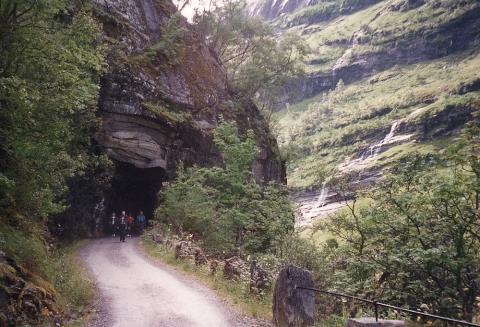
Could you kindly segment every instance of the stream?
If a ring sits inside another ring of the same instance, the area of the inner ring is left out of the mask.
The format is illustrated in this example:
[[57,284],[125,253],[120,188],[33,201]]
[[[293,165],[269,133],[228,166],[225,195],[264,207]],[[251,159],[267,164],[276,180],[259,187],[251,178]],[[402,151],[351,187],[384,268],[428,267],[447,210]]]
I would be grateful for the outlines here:
[[[346,206],[345,201],[339,199],[339,195],[330,188],[329,181],[333,178],[327,177],[322,184],[322,187],[318,190],[310,190],[299,193],[292,196],[292,200],[296,203],[297,210],[296,215],[296,222],[295,224],[297,228],[310,227],[318,220],[326,217]],[[403,143],[410,140],[414,134],[396,134],[397,130],[401,123],[405,121],[404,119],[399,119],[392,122],[389,131],[381,140],[370,145],[366,150],[362,151],[358,158],[349,158],[337,166],[338,175],[341,176],[354,171],[360,172],[358,180],[352,182],[362,184],[362,187],[373,184],[378,178],[380,174],[370,173],[368,172],[378,158],[379,154],[385,151],[389,147],[395,144]],[[410,114],[411,116],[423,108],[420,108]]]

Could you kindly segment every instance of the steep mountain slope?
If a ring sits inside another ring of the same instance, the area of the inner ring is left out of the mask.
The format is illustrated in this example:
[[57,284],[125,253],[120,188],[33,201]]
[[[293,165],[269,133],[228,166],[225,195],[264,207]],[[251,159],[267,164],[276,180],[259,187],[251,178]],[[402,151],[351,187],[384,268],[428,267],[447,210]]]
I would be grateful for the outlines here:
[[284,9],[278,10],[280,2],[271,1],[255,6],[253,13],[262,14],[282,32],[286,31],[300,34],[312,48],[305,77],[291,82],[280,95],[283,104],[278,111],[280,142],[290,160],[288,168],[289,185],[298,191],[296,196],[306,224],[313,218],[327,214],[338,208],[336,193],[327,189],[336,186],[329,182],[333,176],[347,176],[351,183],[364,187],[371,184],[388,171],[388,167],[394,162],[415,151],[424,153],[441,151],[480,107],[480,5],[479,1],[430,0],[353,1],[281,2]]
[[134,212],[144,209],[151,216],[157,199],[156,195],[162,183],[173,178],[178,164],[207,166],[222,165],[222,158],[212,139],[212,132],[221,119],[236,121],[241,131],[254,130],[260,152],[254,164],[253,172],[258,182],[274,180],[282,182],[284,178],[284,168],[279,156],[277,145],[259,111],[251,101],[237,99],[226,81],[225,73],[216,56],[206,45],[184,18],[176,12],[176,7],[169,1],[138,0],[134,1],[97,1],[97,15],[102,22],[106,37],[112,49],[108,56],[109,72],[103,77],[99,104],[102,126],[96,138],[116,164],[117,169],[113,181],[112,193],[109,198],[110,211],[121,207]]

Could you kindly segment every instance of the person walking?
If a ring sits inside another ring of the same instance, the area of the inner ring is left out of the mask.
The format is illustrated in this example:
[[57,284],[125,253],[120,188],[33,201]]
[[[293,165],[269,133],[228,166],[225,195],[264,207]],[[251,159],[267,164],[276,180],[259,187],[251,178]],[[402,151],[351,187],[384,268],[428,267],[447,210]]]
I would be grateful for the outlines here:
[[126,214],[125,211],[122,211],[122,213],[120,217],[118,227],[119,225],[119,230],[120,242],[125,242],[126,231],[127,225],[127,219],[128,219]]
[[110,227],[112,235],[112,237],[114,237],[116,236],[117,220],[116,213],[114,212],[113,211],[110,223]]
[[134,220],[133,216],[130,212],[127,219],[127,237],[131,237],[132,232],[132,228]]
[[145,229],[145,224],[146,218],[143,213],[143,211],[140,211],[140,214],[136,217],[136,221],[138,226],[139,232],[141,235],[143,232],[144,227]]

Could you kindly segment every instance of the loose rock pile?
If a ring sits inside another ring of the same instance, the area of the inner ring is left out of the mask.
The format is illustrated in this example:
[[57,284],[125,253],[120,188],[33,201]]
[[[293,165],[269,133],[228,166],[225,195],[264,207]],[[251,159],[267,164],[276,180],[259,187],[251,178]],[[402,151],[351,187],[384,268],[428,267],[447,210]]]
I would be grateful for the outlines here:
[[242,258],[238,253],[226,258],[227,259],[217,256],[208,258],[200,246],[194,242],[191,235],[175,236],[169,238],[161,233],[156,232],[152,234],[152,240],[156,243],[164,246],[168,248],[174,247],[175,259],[180,260],[191,260],[196,266],[209,265],[211,275],[216,275],[220,268],[224,278],[244,283],[249,289],[252,294],[259,296],[263,295],[265,291],[271,287],[272,283],[269,273],[255,260],[249,261]]
[[244,276],[245,275],[246,267],[246,265],[244,261],[240,258],[236,256],[235,256],[225,260],[224,265],[223,272],[223,276],[228,279],[237,280],[241,279],[242,275],[242,271]]
[[250,267],[250,293],[258,295],[263,295],[264,291],[271,287],[271,280],[266,270],[260,267],[256,261],[257,260],[253,260]]
[[192,259],[196,265],[202,265],[207,264],[207,259],[204,253],[200,247],[196,246],[190,241],[181,241],[175,244],[175,259]]

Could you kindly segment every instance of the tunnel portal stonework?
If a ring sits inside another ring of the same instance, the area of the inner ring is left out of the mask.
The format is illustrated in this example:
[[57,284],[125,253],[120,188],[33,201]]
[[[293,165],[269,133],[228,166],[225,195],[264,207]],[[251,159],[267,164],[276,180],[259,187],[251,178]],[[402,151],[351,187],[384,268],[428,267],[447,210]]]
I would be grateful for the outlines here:
[[[210,50],[202,39],[183,17],[176,15],[177,9],[171,1],[129,0],[95,0],[96,15],[103,28],[103,37],[109,44],[107,56],[107,70],[101,81],[98,116],[101,122],[95,137],[99,145],[115,164],[111,191],[107,198],[107,216],[114,210],[135,210],[145,206],[151,215],[156,204],[156,195],[163,182],[171,180],[175,177],[177,167],[180,162],[187,166],[217,166],[223,163],[222,156],[213,142],[213,131],[220,121],[235,121],[241,134],[249,130],[254,130],[259,151],[252,168],[255,180],[260,183],[271,181],[286,182],[285,167],[280,158],[277,144],[260,112],[251,100],[239,99],[229,87],[224,70],[215,53]],[[174,56],[169,56],[159,50],[151,51],[162,38],[163,27],[173,21],[183,32]],[[143,203],[139,195],[132,195],[146,190],[147,203]]]
[[[163,168],[167,179],[173,179],[178,164],[206,166],[221,165],[223,160],[213,141],[212,131],[223,120],[236,122],[242,134],[250,129],[254,131],[259,151],[252,169],[257,181],[285,182],[285,169],[280,157],[276,140],[271,134],[267,124],[252,101],[238,98],[228,85],[225,72],[216,55],[182,16],[176,15],[177,9],[171,1],[123,0],[95,0],[98,19],[103,24],[104,38],[111,44],[107,57],[108,69],[101,81],[98,116],[102,121],[95,138],[111,159],[130,164],[138,168]],[[168,56],[161,51],[150,50],[162,39],[163,26],[172,22],[172,18],[179,29],[183,30],[175,56]]]

